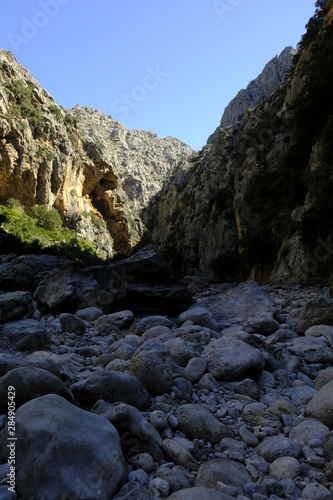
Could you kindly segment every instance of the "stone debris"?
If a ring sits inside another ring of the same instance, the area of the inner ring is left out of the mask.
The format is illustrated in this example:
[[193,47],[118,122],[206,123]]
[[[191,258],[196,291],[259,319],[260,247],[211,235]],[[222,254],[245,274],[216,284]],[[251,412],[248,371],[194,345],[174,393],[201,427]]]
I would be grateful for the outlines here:
[[[16,312],[11,321],[4,315],[0,330],[0,429],[0,497],[16,499],[103,498],[122,500],[166,500],[205,499],[228,500],[333,499],[333,369],[333,330],[331,325],[314,321],[308,311],[321,309],[323,318],[330,318],[333,300],[329,298],[327,288],[319,286],[268,285],[260,287],[251,281],[237,286],[211,286],[194,296],[196,302],[178,315],[157,315],[153,310],[143,315],[126,308],[106,311],[84,301],[63,310],[46,307],[44,297],[32,290],[1,291],[1,303],[6,304],[13,296]],[[9,384],[16,387],[17,456],[16,467],[16,496],[6,489],[8,468],[6,391]],[[81,272],[80,281],[86,276],[88,288],[92,276]],[[16,300],[21,294],[23,299],[21,313]]]

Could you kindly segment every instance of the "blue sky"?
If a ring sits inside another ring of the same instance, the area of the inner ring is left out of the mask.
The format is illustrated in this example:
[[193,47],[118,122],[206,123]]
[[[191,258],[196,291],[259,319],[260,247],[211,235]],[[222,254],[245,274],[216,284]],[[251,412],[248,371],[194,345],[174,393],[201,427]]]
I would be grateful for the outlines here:
[[153,130],[159,137],[170,136],[177,137],[195,149],[200,149],[218,125],[224,109],[237,92],[259,74],[267,62],[289,45],[296,46],[305,30],[305,25],[315,10],[315,0],[190,0],[15,0],[1,3],[1,19],[0,47],[11,51],[15,56],[51,94],[60,105],[70,108],[78,104],[101,110],[131,129]]

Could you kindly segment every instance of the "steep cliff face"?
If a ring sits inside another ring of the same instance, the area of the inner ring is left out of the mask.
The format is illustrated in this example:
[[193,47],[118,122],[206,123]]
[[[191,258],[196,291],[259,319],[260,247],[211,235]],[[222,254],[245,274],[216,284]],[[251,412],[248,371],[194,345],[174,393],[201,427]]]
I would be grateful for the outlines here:
[[[259,281],[279,280],[305,283],[324,279],[329,282],[333,270],[331,237],[333,208],[332,195],[333,190],[332,167],[333,108],[331,88],[333,81],[333,60],[332,1],[318,1],[316,14],[309,22],[307,32],[303,38],[289,80],[271,93],[271,81],[268,77],[269,96],[255,106],[243,97],[252,94],[249,89],[239,94],[223,115],[222,124],[209,139],[194,163],[184,162],[154,201],[153,209],[146,215],[153,241],[171,264],[183,273],[193,266],[212,279],[244,279],[250,275]],[[264,70],[258,82],[251,82],[250,89],[259,88],[265,96]]]
[[118,177],[118,190],[123,197],[128,197],[132,205],[133,211],[138,215],[143,207],[147,206],[151,198],[161,189],[163,184],[168,178],[177,165],[191,156],[193,152],[190,147],[178,140],[170,137],[159,139],[155,133],[148,131],[134,130],[130,131],[124,125],[96,110],[75,106],[74,113],[80,117],[79,126],[83,137],[85,149],[90,158],[97,158],[112,166]]
[[246,89],[242,89],[229,104],[224,111],[221,121],[221,126],[224,127],[231,125],[242,118],[247,109],[253,108],[266,98],[270,97],[277,88],[283,85],[292,66],[293,58],[296,52],[293,47],[286,47],[280,55],[275,57],[267,63],[261,74],[254,80],[250,82]]
[[[160,188],[164,179],[174,167],[192,153],[191,148],[173,138],[159,139],[152,132],[128,131],[125,127],[99,112],[78,107],[71,111],[64,110],[38,83],[26,69],[19,65],[11,54],[0,49],[0,203],[5,203],[9,197],[18,198],[28,211],[35,204],[44,204],[56,207],[66,222],[97,241],[104,255],[112,254],[111,235],[115,251],[127,254],[140,240],[143,230],[139,214],[140,210]],[[99,223],[98,219],[106,221],[107,230]]]

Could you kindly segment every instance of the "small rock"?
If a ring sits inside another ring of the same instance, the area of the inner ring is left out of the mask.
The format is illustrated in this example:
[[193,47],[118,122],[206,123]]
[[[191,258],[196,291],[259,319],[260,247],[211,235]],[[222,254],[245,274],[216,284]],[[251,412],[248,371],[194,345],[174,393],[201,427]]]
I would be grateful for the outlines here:
[[279,481],[286,478],[294,479],[301,475],[301,466],[297,459],[293,457],[282,457],[275,460],[271,465],[269,469],[269,476]]
[[70,388],[74,395],[75,399],[86,405],[91,406],[100,399],[104,399],[107,402],[123,402],[143,410],[149,402],[150,398],[148,393],[142,384],[137,378],[130,374],[116,371],[106,370],[99,370],[89,375],[87,378],[72,384]]
[[99,401],[94,407],[94,412],[104,417],[116,427],[121,438],[122,446],[124,450],[137,450],[151,454],[156,461],[164,460],[165,456],[161,448],[162,444],[162,439],[160,435],[152,425],[147,420],[138,409],[125,403],[113,404],[106,403],[105,401]]
[[186,321],[191,320],[195,324],[208,328],[217,332],[219,331],[218,325],[214,317],[206,308],[194,305],[189,309],[181,314],[178,318],[178,324],[182,324]]
[[331,500],[332,496],[329,490],[322,485],[316,482],[309,483],[303,490],[301,499],[313,500],[315,499],[318,500]]
[[135,318],[133,312],[128,310],[123,310],[125,311],[121,311],[107,315],[108,319],[118,328],[120,329],[120,330],[129,328],[133,323]]
[[182,490],[190,486],[189,482],[184,476],[181,472],[173,469],[171,470],[166,467],[161,467],[156,470],[154,475],[156,479],[157,478],[165,480],[169,485],[171,491],[177,491]]
[[153,457],[148,453],[141,453],[131,457],[131,462],[134,467],[138,469],[141,469],[147,473],[151,473],[156,468],[155,465]]
[[48,371],[43,369],[29,366],[17,368],[10,371],[4,376],[0,378],[0,412],[7,413],[8,387],[14,387],[15,397],[15,404],[16,408],[33,399],[48,394],[57,394],[65,398],[69,401],[73,403],[74,399],[73,395],[59,378]]
[[207,366],[207,363],[205,359],[196,357],[193,357],[188,363],[185,368],[184,373],[184,377],[188,379],[191,383],[199,381],[204,374],[206,370]]
[[147,485],[148,483],[149,477],[147,473],[142,469],[138,469],[133,471],[128,474],[128,482],[135,481],[141,484],[142,485]]
[[319,391],[317,391],[311,387],[305,386],[300,386],[298,387],[294,387],[290,392],[290,397],[293,403],[298,406],[302,406],[307,404],[317,393]]
[[71,333],[75,333],[76,335],[80,335],[82,336],[85,332],[86,328],[86,324],[84,320],[79,317],[78,316],[67,313],[63,313],[59,315],[59,320],[62,327],[63,332]]
[[139,483],[135,481],[130,481],[123,486],[117,495],[113,497],[113,500],[156,500],[151,495],[148,490],[146,486]]
[[30,292],[26,291],[17,291],[4,293],[0,291],[0,323],[4,323],[12,321],[21,319],[32,314],[34,309],[33,304],[33,298]]
[[290,314],[287,319],[287,322],[289,326],[298,333],[303,333],[311,327],[315,325],[333,325],[333,300],[323,296],[315,300],[310,301],[304,306]]
[[302,446],[298,443],[282,435],[266,437],[263,442],[258,445],[255,450],[257,453],[264,457],[268,462],[272,462],[278,458],[286,456],[297,458],[299,457],[302,451]]
[[150,493],[155,497],[153,498],[157,500],[160,499],[164,499],[168,496],[170,489],[169,483],[162,479],[156,478],[155,477],[150,484],[150,489],[149,487]]
[[211,488],[216,488],[218,483],[220,482],[237,489],[238,494],[245,494],[244,487],[247,483],[252,482],[252,479],[245,466],[237,462],[222,458],[214,459],[200,465],[195,482],[195,486]]
[[152,340],[146,342],[138,348],[132,357],[130,367],[131,373],[137,377],[143,384],[147,390],[155,394],[162,394],[169,391],[172,383],[173,369],[173,365],[170,352],[160,340]]
[[333,368],[329,367],[322,371],[317,377],[314,384],[314,389],[318,390],[319,392],[321,388],[328,383],[333,381]]
[[165,439],[162,444],[162,448],[166,454],[169,459],[179,465],[181,465],[190,470],[194,471],[198,470],[198,465],[196,461],[193,457],[188,449],[181,443],[172,439]]
[[234,497],[230,497],[230,496],[218,491],[214,488],[197,487],[188,488],[180,491],[175,492],[166,499],[169,500],[190,500],[188,499],[195,500],[234,500]]
[[162,411],[158,410],[154,410],[156,411],[152,411],[149,415],[149,419],[151,423],[154,427],[155,428],[160,431],[164,429],[167,426],[168,422],[168,418],[166,414]]
[[29,352],[46,349],[51,345],[51,336],[47,331],[45,325],[33,319],[23,319],[7,323],[6,323],[0,327],[0,348],[11,351],[31,351]]
[[102,310],[96,307],[90,306],[92,307],[88,307],[78,310],[75,314],[75,316],[89,323],[90,323],[96,320],[104,314]]
[[333,427],[333,381],[323,386],[321,390],[310,400],[306,408],[306,413],[308,417],[312,417],[320,421],[329,427]]
[[257,437],[244,425],[239,427],[239,434],[242,440],[249,446],[254,448],[255,447],[259,444],[259,441]]
[[171,320],[164,316],[155,315],[153,316],[148,316],[139,320],[139,321],[132,324],[131,331],[138,335],[141,335],[149,329],[156,326],[156,327],[163,326],[168,328],[172,328],[173,324]]
[[189,404],[187,405],[182,405],[178,406],[176,413],[181,431],[185,433],[190,439],[208,439],[211,443],[215,444],[221,441],[225,437],[234,437],[233,432],[227,427],[216,419],[209,410],[199,405],[193,405]]
[[198,383],[199,390],[200,389],[204,389],[211,390],[211,391],[217,388],[218,387],[218,383],[214,377],[209,373],[205,373],[201,378]]

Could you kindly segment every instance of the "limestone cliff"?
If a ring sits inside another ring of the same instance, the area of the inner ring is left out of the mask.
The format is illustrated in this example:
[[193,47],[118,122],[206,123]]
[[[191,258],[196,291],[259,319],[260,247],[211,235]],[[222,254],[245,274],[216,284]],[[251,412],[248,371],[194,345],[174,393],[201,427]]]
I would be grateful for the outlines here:
[[276,89],[284,84],[292,65],[293,58],[296,52],[293,47],[288,47],[283,50],[279,56],[275,56],[272,60],[268,62],[260,75],[249,83],[246,89],[241,89],[233,100],[228,105],[225,109],[221,121],[221,126],[223,127],[234,124],[237,120],[241,119],[247,109],[253,108],[266,98],[270,97]]
[[124,198],[128,198],[135,214],[139,215],[142,208],[146,206],[151,198],[161,189],[164,182],[168,179],[175,168],[179,163],[189,157],[193,153],[190,147],[178,140],[170,137],[159,139],[155,133],[149,131],[129,130],[110,116],[93,109],[76,106],[73,111],[80,118],[79,125],[84,141],[84,147],[90,158],[97,158],[112,166],[119,179],[118,190]]
[[[5,203],[9,197],[18,198],[28,211],[35,204],[44,204],[56,207],[62,215],[64,221],[97,242],[104,256],[112,255],[112,237],[114,250],[126,254],[140,241],[143,230],[139,214],[140,210],[161,187],[163,181],[176,165],[192,153],[191,148],[173,138],[160,139],[152,132],[130,131],[110,117],[94,110],[78,107],[71,111],[66,110],[57,104],[47,91],[43,89],[27,70],[21,66],[11,54],[0,49],[0,203]],[[97,222],[105,220],[107,229]]]
[[[320,280],[330,281],[333,276],[333,266],[331,236],[333,229],[333,187],[332,168],[333,106],[331,89],[333,81],[333,55],[332,1],[318,0],[315,16],[308,22],[307,31],[300,43],[289,79],[272,93],[271,81],[268,77],[269,96],[256,105],[244,110],[248,102],[244,97],[251,93],[248,89],[236,98],[223,115],[222,124],[209,139],[206,145],[193,161],[182,164],[154,201],[151,210],[146,212],[146,220],[154,242],[173,267],[183,273],[192,268],[197,268],[211,279],[224,280],[244,279],[250,275],[261,282],[279,280],[305,283]],[[264,71],[260,78],[260,86],[251,81],[250,88],[265,87],[263,79]]]

